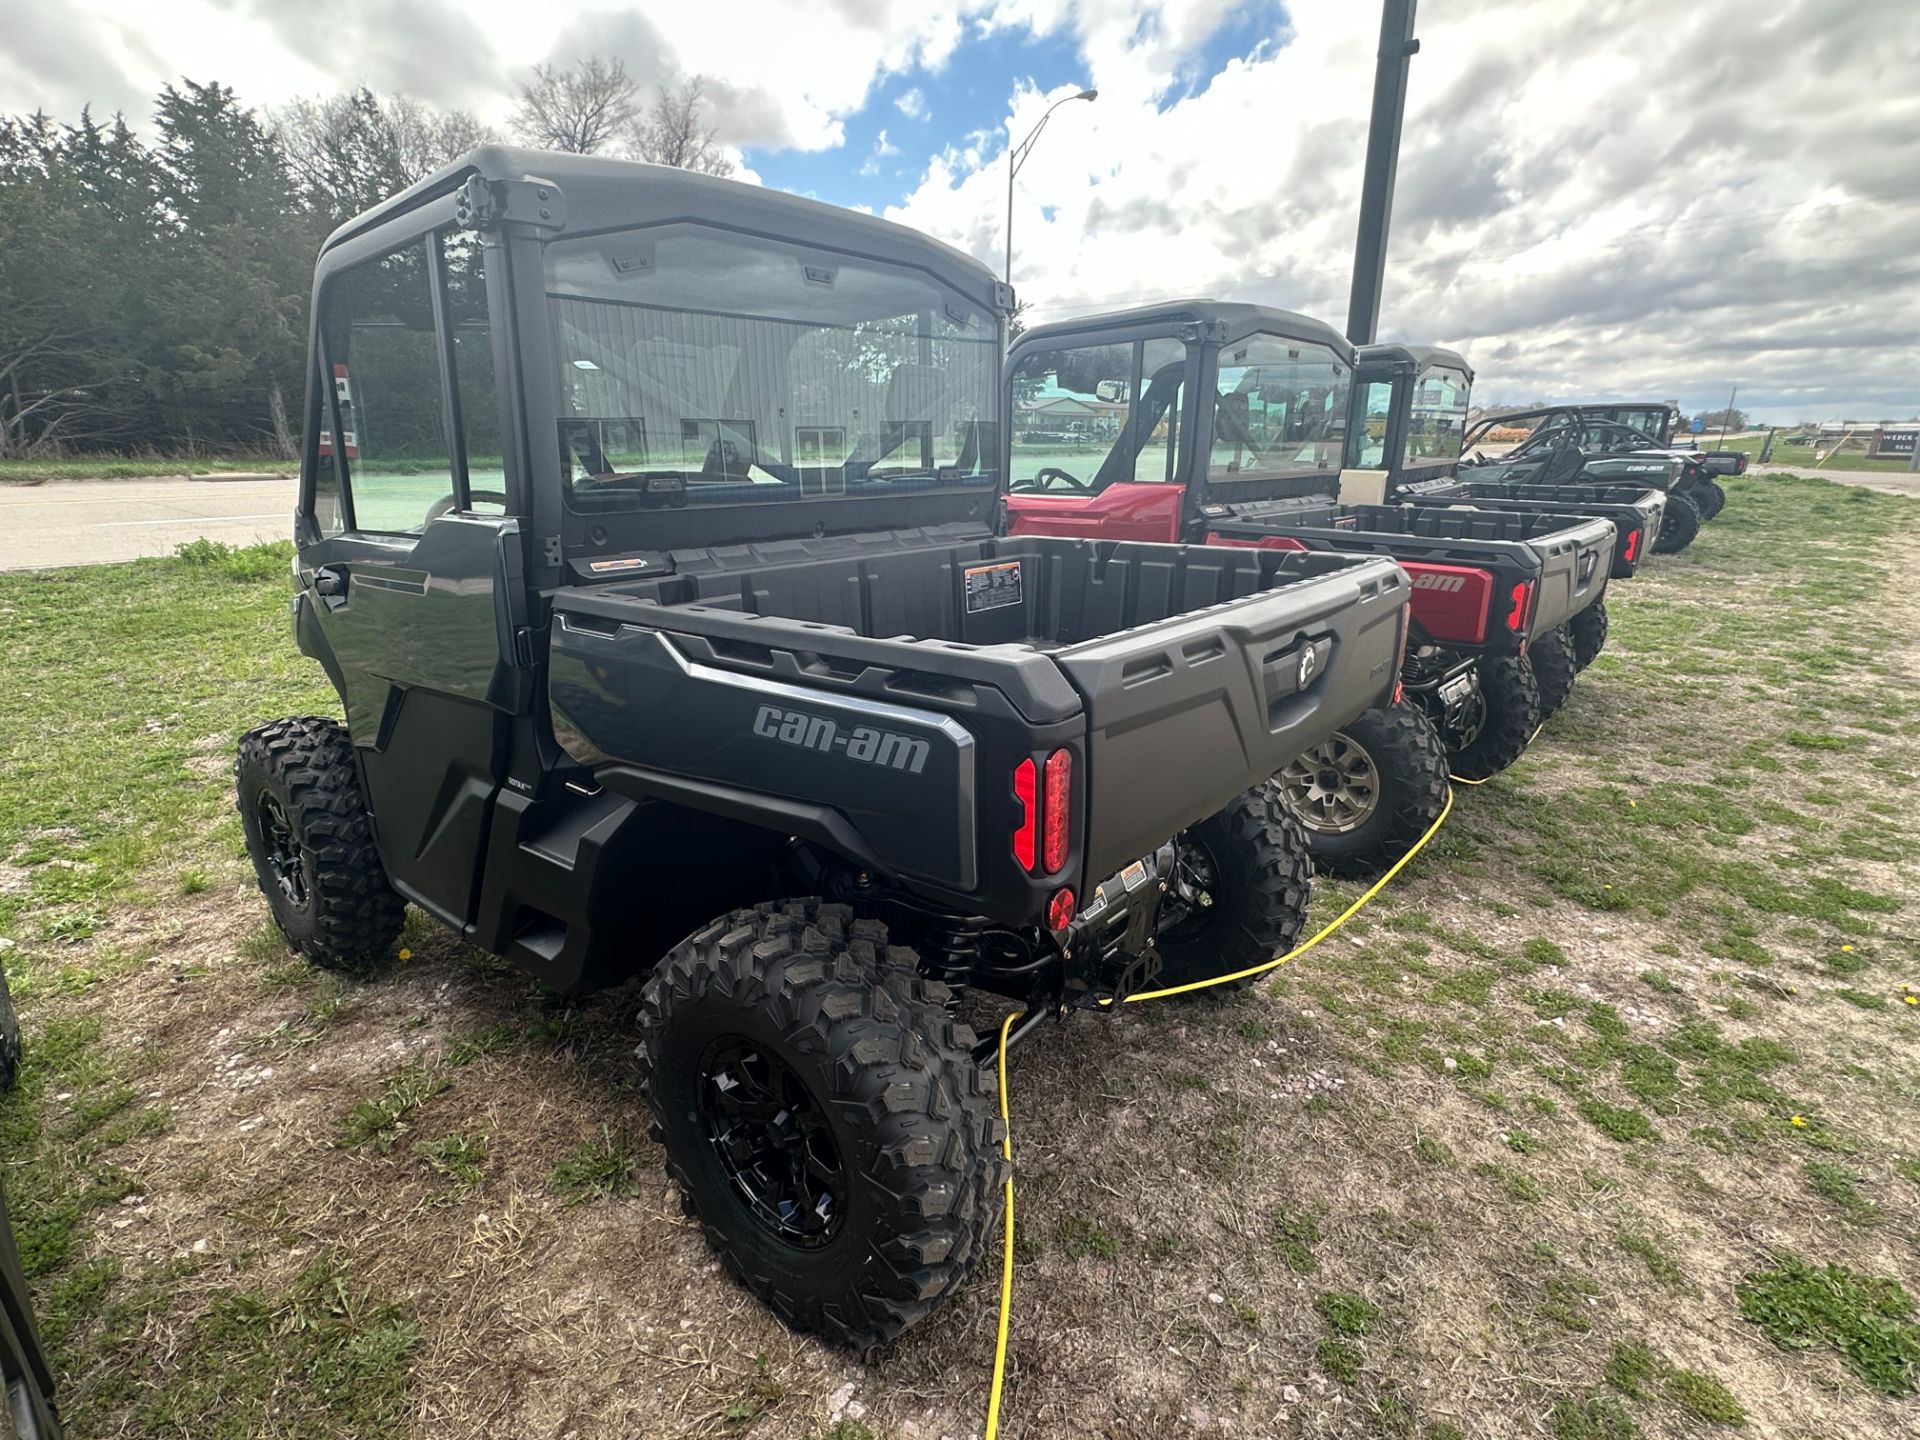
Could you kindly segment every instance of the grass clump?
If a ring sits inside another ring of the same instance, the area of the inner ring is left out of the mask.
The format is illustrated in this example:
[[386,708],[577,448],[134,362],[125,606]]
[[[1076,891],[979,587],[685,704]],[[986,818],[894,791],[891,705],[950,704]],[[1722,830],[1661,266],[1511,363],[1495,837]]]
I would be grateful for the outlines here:
[[1623,1342],[1614,1344],[1603,1370],[1603,1377],[1607,1383],[1629,1397],[1640,1398],[1644,1389],[1658,1379],[1662,1370],[1661,1363],[1647,1346],[1633,1342]]
[[1686,1293],[1692,1288],[1679,1264],[1652,1239],[1636,1231],[1624,1229],[1616,1234],[1616,1243],[1622,1251],[1639,1259],[1655,1279],[1669,1289]]
[[1290,1269],[1301,1274],[1314,1273],[1319,1267],[1311,1247],[1319,1243],[1321,1236],[1317,1220],[1312,1214],[1289,1211],[1283,1207],[1276,1210],[1270,1228],[1270,1242],[1275,1252]]
[[1090,1256],[1109,1262],[1118,1257],[1118,1244],[1115,1238],[1091,1217],[1069,1214],[1062,1219],[1058,1228],[1058,1240],[1069,1259],[1082,1259]]
[[1566,1397],[1556,1402],[1549,1411],[1548,1421],[1553,1440],[1631,1440],[1638,1432],[1632,1418],[1618,1401],[1602,1392],[1580,1397]]
[[372,1140],[382,1152],[389,1149],[403,1131],[407,1117],[427,1100],[449,1088],[450,1081],[427,1067],[415,1066],[402,1071],[391,1080],[381,1095],[356,1103],[340,1122],[337,1143],[341,1148],[355,1148]]
[[567,1199],[569,1203],[579,1203],[597,1196],[624,1198],[638,1195],[637,1158],[625,1137],[603,1128],[600,1138],[583,1143],[552,1168],[548,1178],[549,1189]]
[[1840,1165],[1816,1160],[1807,1162],[1803,1168],[1805,1179],[1812,1190],[1841,1209],[1849,1219],[1857,1223],[1872,1223],[1878,1219],[1878,1208],[1860,1194],[1857,1177]]
[[1825,1345],[1839,1352],[1846,1367],[1874,1389],[1893,1395],[1912,1393],[1920,1370],[1920,1326],[1913,1323],[1914,1302],[1896,1278],[1858,1275],[1842,1265],[1808,1266],[1799,1256],[1784,1254],[1773,1269],[1748,1273],[1735,1287],[1742,1316],[1760,1326],[1774,1343],[1786,1349],[1807,1349]]
[[1656,1131],[1647,1116],[1637,1108],[1614,1106],[1595,1097],[1581,1099],[1577,1107],[1578,1113],[1611,1139],[1623,1143],[1645,1139],[1649,1140],[1657,1138]]
[[1379,1309],[1357,1293],[1349,1291],[1335,1290],[1319,1293],[1314,1302],[1315,1309],[1334,1330],[1343,1336],[1356,1337],[1366,1334],[1380,1315]]
[[484,1141],[453,1134],[434,1141],[417,1142],[413,1149],[435,1172],[467,1187],[476,1186],[483,1177],[487,1148]]
[[1666,1389],[1669,1397],[1681,1408],[1703,1420],[1736,1427],[1744,1424],[1746,1418],[1744,1410],[1727,1386],[1716,1378],[1694,1371],[1674,1369],[1666,1377]]
[[1362,1356],[1358,1347],[1338,1338],[1327,1337],[1320,1340],[1316,1348],[1316,1358],[1322,1370],[1331,1378],[1343,1384],[1351,1385],[1357,1380]]

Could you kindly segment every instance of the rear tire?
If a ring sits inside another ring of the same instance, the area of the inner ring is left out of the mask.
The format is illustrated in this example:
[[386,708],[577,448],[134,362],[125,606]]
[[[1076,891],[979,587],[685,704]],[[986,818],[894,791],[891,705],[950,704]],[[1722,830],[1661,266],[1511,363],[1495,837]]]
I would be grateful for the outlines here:
[[1699,483],[1691,497],[1699,510],[1703,524],[1712,520],[1726,507],[1726,493],[1716,480],[1706,479]]
[[1573,645],[1575,663],[1578,670],[1585,670],[1603,650],[1609,634],[1610,623],[1605,601],[1601,599],[1577,614],[1568,623],[1567,629]]
[[948,1013],[949,988],[919,975],[914,951],[890,945],[883,923],[854,919],[848,907],[806,900],[733,911],[673,947],[643,988],[642,1017],[650,1112],[665,1149],[665,1167],[727,1269],[788,1324],[860,1348],[890,1340],[924,1317],[967,1279],[994,1225],[1004,1170],[993,1076],[972,1061],[973,1032]]
[[236,763],[236,796],[248,851],[271,911],[289,946],[314,964],[333,970],[358,970],[384,957],[400,932],[405,904],[388,883],[375,843],[347,728],[330,718],[302,717],[276,721],[242,736]]
[[[1312,867],[1305,832],[1287,810],[1260,785],[1239,794],[1221,810],[1176,837],[1177,860],[1174,883],[1166,901],[1157,947],[1162,960],[1160,986],[1174,986],[1249,969],[1290,951],[1304,927],[1311,886]],[[1256,984],[1262,977],[1256,973],[1228,981],[1215,988],[1240,990]]]
[[1688,547],[1697,535],[1701,524],[1700,512],[1687,496],[1669,491],[1666,499],[1665,512],[1660,532],[1653,545],[1655,553],[1671,554],[1680,552]]
[[1536,680],[1540,698],[1540,718],[1543,723],[1564,707],[1573,692],[1578,668],[1571,639],[1563,625],[1529,644],[1528,656]]
[[[1448,759],[1445,745],[1426,714],[1407,703],[1372,708],[1278,774],[1270,786],[1275,797],[1304,830],[1315,872],[1345,877],[1372,875],[1401,857],[1431,825],[1444,808],[1448,791]],[[1357,795],[1340,796],[1325,783],[1336,771],[1342,781],[1353,782],[1357,760],[1361,780],[1371,783],[1370,806],[1356,819]]]
[[1483,714],[1477,730],[1452,750],[1451,774],[1465,780],[1484,780],[1512,765],[1525,751],[1540,722],[1540,690],[1531,665],[1525,656],[1505,656],[1481,662],[1478,673]]

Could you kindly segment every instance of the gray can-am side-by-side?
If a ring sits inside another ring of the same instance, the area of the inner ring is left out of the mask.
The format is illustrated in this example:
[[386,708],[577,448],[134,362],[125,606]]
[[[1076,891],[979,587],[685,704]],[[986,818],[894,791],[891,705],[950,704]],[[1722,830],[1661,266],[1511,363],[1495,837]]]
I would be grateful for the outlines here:
[[[1313,317],[1257,305],[1188,298],[1033,327],[1020,337],[1009,358],[1012,438],[1008,503],[1013,534],[1195,542],[1271,550],[1389,555],[1414,577],[1401,699],[1370,711],[1276,775],[1275,791],[1308,830],[1317,866],[1349,873],[1374,872],[1397,860],[1428,827],[1446,801],[1448,772],[1479,780],[1510,764],[1571,689],[1576,665],[1564,627],[1604,595],[1616,536],[1609,521],[1593,517],[1459,512],[1343,502],[1342,479],[1355,353],[1344,337]],[[1056,429],[1062,414],[1088,431],[1077,447]]]
[[628,162],[484,148],[337,231],[318,260],[292,614],[299,647],[326,668],[347,718],[278,720],[242,738],[236,772],[240,815],[261,886],[288,941],[319,964],[348,965],[391,947],[407,901],[561,991],[638,981],[652,1128],[686,1203],[730,1270],[791,1323],[860,1345],[898,1334],[963,1283],[994,1220],[1002,1171],[991,1052],[958,1017],[966,989],[1013,999],[1016,1038],[1046,1017],[1264,963],[1298,936],[1308,875],[1304,840],[1261,782],[1390,692],[1407,623],[1408,576],[1387,558],[1004,536],[1003,346],[1012,293],[971,258],[903,228],[780,193]]

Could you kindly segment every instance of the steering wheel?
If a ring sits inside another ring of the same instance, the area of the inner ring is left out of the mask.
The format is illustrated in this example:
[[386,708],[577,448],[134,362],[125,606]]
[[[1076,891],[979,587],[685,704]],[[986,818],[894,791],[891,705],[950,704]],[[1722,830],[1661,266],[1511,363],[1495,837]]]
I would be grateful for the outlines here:
[[[442,517],[455,510],[458,502],[456,494],[450,493],[432,505],[425,518],[428,522]],[[508,504],[504,493],[490,490],[475,490],[470,492],[470,502],[498,504],[504,510]]]
[[1057,467],[1048,466],[1040,469],[1034,477],[1035,488],[1043,494],[1063,490],[1069,493],[1091,495],[1095,492],[1090,484]]

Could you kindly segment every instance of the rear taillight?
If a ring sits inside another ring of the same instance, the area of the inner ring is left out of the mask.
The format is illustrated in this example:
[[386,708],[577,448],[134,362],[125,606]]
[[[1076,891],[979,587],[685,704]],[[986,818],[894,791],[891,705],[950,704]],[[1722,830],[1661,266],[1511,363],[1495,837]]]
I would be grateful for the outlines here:
[[1044,800],[1042,812],[1042,870],[1049,875],[1058,874],[1065,866],[1070,841],[1072,760],[1069,751],[1061,749],[1051,753],[1044,767]]
[[1642,531],[1638,527],[1628,530],[1622,558],[1629,563],[1633,563],[1636,559]]
[[1055,876],[1065,868],[1070,846],[1072,759],[1069,751],[1056,749],[1040,767],[1030,758],[1021,760],[1013,772],[1013,792],[1020,806],[1020,821],[1013,835],[1012,848],[1018,862],[1030,873]]
[[1532,580],[1516,583],[1512,588],[1510,597],[1511,605],[1506,622],[1510,631],[1517,634],[1524,632],[1528,623],[1534,586]]
[[1036,855],[1037,817],[1037,769],[1032,759],[1021,760],[1014,772],[1013,783],[1014,792],[1022,808],[1021,821],[1013,836],[1013,848],[1016,858],[1024,869],[1031,871],[1034,867]]
[[1749,463],[1749,458],[1743,453],[1737,458],[1735,473],[1740,474],[1746,473]]

